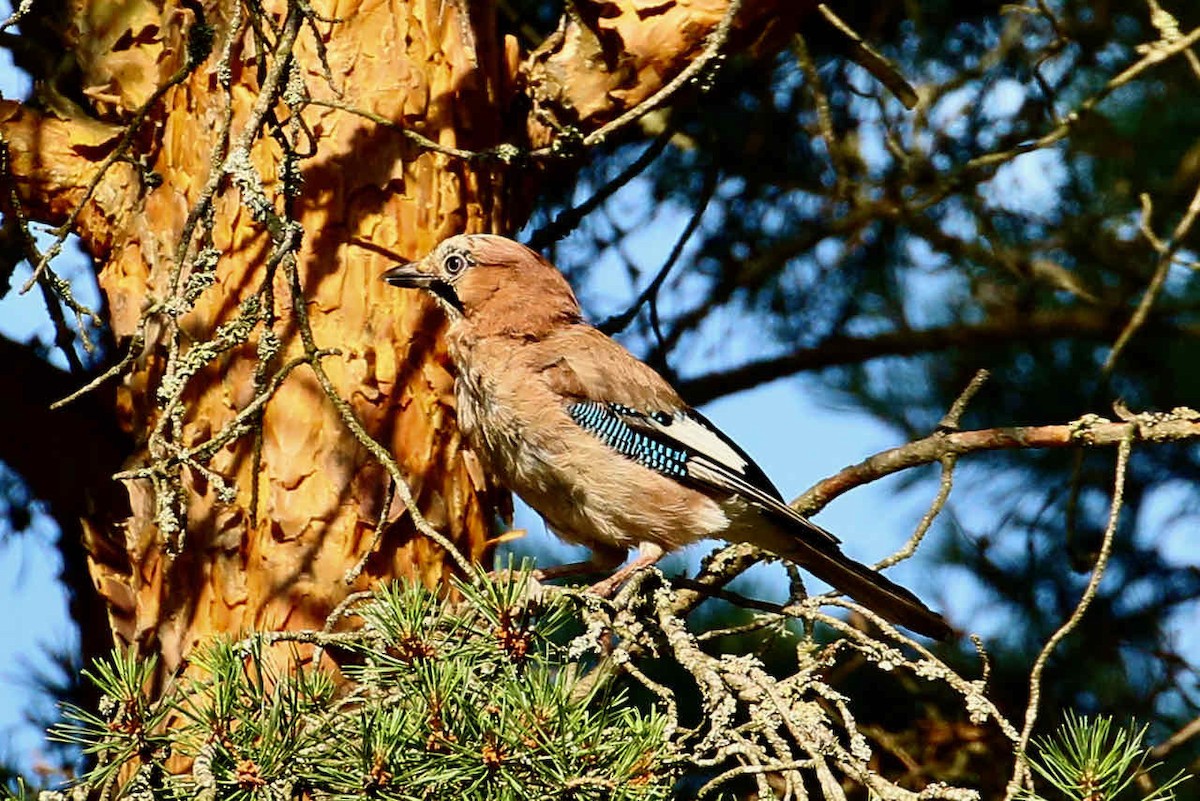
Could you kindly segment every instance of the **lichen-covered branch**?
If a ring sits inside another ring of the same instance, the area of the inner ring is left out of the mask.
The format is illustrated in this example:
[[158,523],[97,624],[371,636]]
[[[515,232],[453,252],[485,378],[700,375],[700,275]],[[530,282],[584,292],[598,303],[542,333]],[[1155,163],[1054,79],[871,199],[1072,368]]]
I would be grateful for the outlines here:
[[1090,415],[1068,424],[987,429],[972,431],[940,431],[922,439],[875,455],[819,482],[793,501],[793,506],[809,513],[822,508],[835,498],[852,489],[898,471],[938,461],[942,458],[986,451],[1038,448],[1101,447],[1117,446],[1126,441],[1155,443],[1182,442],[1200,439],[1200,413],[1183,406],[1167,412],[1138,414],[1127,420],[1111,421],[1096,415]]

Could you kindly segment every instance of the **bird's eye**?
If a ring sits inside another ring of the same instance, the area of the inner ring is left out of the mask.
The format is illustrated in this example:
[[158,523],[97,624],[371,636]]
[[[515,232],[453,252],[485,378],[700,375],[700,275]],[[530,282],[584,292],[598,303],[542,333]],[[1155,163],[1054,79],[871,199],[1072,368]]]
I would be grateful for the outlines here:
[[445,257],[443,264],[444,270],[448,276],[455,276],[462,272],[467,266],[467,261],[464,256],[456,253],[451,253]]

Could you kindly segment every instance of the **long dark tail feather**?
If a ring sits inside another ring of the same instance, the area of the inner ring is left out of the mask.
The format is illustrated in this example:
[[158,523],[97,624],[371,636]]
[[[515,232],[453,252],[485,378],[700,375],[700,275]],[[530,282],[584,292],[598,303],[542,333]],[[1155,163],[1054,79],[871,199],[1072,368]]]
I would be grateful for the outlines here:
[[946,641],[953,631],[943,617],[930,609],[910,591],[893,582],[878,572],[846,556],[836,546],[823,541],[814,544],[804,538],[813,536],[808,532],[784,531],[776,529],[765,536],[757,544],[793,562],[889,621],[931,638]]

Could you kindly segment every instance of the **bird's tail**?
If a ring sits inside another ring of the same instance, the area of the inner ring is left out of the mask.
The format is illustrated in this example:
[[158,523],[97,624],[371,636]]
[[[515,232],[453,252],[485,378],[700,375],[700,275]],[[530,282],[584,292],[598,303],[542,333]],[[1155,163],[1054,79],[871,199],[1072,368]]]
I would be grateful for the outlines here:
[[930,609],[910,591],[896,584],[877,571],[848,557],[836,545],[823,538],[817,539],[811,531],[795,531],[793,525],[763,527],[756,533],[755,544],[795,563],[890,622],[903,626],[915,632],[940,640],[946,640],[953,631],[943,617]]

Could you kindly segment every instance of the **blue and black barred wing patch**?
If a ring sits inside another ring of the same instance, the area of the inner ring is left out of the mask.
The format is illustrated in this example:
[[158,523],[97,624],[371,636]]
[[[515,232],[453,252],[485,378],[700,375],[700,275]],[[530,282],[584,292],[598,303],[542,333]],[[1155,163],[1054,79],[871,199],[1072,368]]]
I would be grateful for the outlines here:
[[791,509],[758,465],[740,448],[695,410],[683,409],[673,414],[664,412],[645,413],[623,405],[593,401],[579,401],[568,406],[567,411],[576,423],[619,453],[646,467],[676,480],[711,491],[737,496],[775,516],[784,518],[834,543],[838,542],[837,538]]
[[612,449],[642,465],[671,478],[684,479],[688,477],[687,464],[689,455],[683,448],[675,447],[629,424],[627,417],[637,414],[634,410],[615,404],[605,404],[592,401],[581,401],[568,406],[567,411],[578,425],[601,440]]

